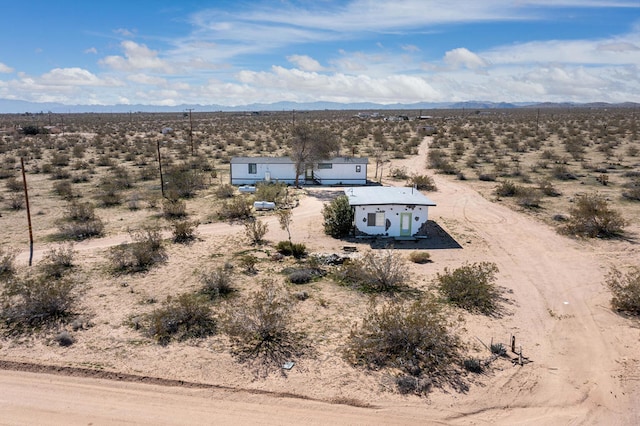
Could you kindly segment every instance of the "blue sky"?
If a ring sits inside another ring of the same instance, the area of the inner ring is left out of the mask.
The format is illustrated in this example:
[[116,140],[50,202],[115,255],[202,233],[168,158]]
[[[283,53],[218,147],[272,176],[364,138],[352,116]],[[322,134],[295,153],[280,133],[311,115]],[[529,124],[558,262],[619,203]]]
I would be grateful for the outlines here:
[[215,104],[234,106],[259,102],[298,101],[404,103],[479,100],[515,102],[539,101],[608,102],[640,101],[640,0],[395,0],[323,0],[199,1],[139,0],[119,1],[30,0],[3,4],[0,15],[0,98],[85,105],[142,104],[152,105]]

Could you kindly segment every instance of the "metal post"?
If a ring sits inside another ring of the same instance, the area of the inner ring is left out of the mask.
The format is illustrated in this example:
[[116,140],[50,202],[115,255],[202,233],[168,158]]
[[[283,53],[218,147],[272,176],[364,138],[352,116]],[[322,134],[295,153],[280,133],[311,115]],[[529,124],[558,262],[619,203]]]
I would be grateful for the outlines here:
[[30,244],[29,266],[32,266],[33,255],[33,251],[34,243],[33,238],[32,225],[30,211],[30,207],[28,193],[26,178],[24,163],[24,159],[25,158],[21,157],[21,165],[23,181],[27,213]]
[[164,186],[162,168],[161,163],[160,144],[160,140],[157,140],[157,151],[159,167],[160,178],[161,188],[162,197],[165,198],[164,190]]

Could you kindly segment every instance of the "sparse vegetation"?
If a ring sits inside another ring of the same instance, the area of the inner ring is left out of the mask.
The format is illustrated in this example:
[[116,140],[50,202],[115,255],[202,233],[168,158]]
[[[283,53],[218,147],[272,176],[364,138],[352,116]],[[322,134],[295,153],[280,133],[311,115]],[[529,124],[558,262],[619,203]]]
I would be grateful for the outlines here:
[[640,268],[636,267],[630,269],[626,274],[616,268],[612,269],[606,279],[606,284],[612,294],[611,304],[614,310],[640,316]]
[[264,238],[268,230],[268,225],[264,222],[254,218],[252,218],[244,221],[245,234],[251,245],[259,245],[264,242]]
[[361,258],[355,259],[345,262],[342,266],[336,273],[336,278],[341,282],[345,284],[359,289],[366,292],[391,292],[397,290],[403,285],[405,285],[409,277],[405,261],[401,256],[391,250],[385,250],[380,252],[369,251],[365,252]]
[[141,230],[130,232],[131,242],[118,245],[110,248],[108,255],[112,269],[116,273],[132,273],[145,271],[157,263],[164,262],[167,258],[166,251],[162,239],[160,229],[156,227],[148,227]]
[[425,251],[412,251],[409,256],[409,260],[414,263],[423,264],[431,262],[431,254]]
[[233,281],[232,269],[224,266],[219,266],[217,268],[203,272],[200,276],[200,280],[203,285],[201,292],[206,295],[212,300],[214,300],[228,295],[235,291]]
[[570,210],[570,217],[566,224],[560,230],[567,234],[593,238],[597,237],[608,238],[615,237],[621,235],[624,229],[626,222],[618,211],[611,208],[606,200],[600,194],[588,194],[577,196]]

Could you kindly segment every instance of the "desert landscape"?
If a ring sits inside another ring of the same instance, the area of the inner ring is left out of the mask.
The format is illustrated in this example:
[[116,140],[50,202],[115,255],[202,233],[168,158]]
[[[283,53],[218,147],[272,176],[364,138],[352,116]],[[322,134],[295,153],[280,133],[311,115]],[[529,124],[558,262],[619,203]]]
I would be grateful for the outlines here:
[[[612,303],[609,283],[616,269],[623,275],[640,266],[640,149],[635,108],[520,108],[499,110],[385,111],[379,114],[338,111],[257,112],[251,113],[7,114],[0,116],[0,227],[3,319],[0,341],[0,407],[2,424],[110,423],[409,424],[638,424],[640,420],[640,333],[638,317]],[[251,196],[228,184],[231,157],[288,155],[293,128],[302,124],[329,131],[339,140],[339,155],[369,157],[368,178],[372,185],[415,186],[438,204],[429,211],[433,231],[423,240],[333,238],[325,233],[323,209],[344,191],[344,187],[266,185]],[[408,310],[412,303],[436,303],[455,362],[434,369],[361,362],[355,343],[369,321],[386,306]],[[439,283],[459,267],[482,264],[494,267],[495,303],[488,311],[468,310],[446,300]],[[252,319],[249,308],[269,297],[284,334],[279,347],[256,354],[246,348],[242,326]],[[349,265],[367,257],[391,260],[402,269],[401,280],[380,291],[349,284],[344,278]],[[25,320],[14,307],[33,296],[31,288],[64,289],[61,311],[48,320]],[[573,226],[581,200],[592,199],[607,207],[610,228],[587,236]],[[178,306],[205,320],[197,328],[161,329],[170,308]],[[24,161],[34,246],[32,258],[20,160]],[[276,211],[254,211],[253,199],[268,200],[277,204]],[[299,244],[299,257],[285,251]],[[280,212],[291,212],[285,226]]]

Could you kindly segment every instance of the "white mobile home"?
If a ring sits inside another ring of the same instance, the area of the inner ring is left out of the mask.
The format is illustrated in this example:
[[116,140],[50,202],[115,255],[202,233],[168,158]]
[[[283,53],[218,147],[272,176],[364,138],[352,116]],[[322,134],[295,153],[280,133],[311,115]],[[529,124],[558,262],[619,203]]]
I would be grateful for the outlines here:
[[354,213],[355,236],[365,236],[400,237],[415,238],[426,237],[426,228],[428,220],[428,208],[436,205],[434,202],[415,189],[408,187],[351,187],[344,190],[348,198],[351,207]]
[[[230,164],[230,182],[234,185],[251,185],[261,182],[277,181],[294,185],[296,178],[295,162],[290,157],[232,157]],[[365,185],[367,181],[367,172],[368,158],[336,157],[328,160],[323,160],[313,163],[306,164],[304,172],[298,178],[300,184],[333,185]]]

